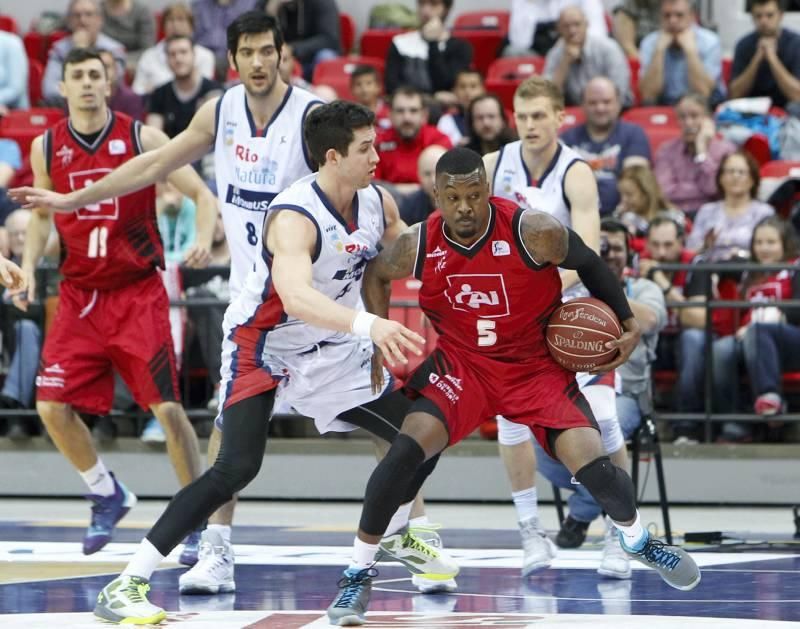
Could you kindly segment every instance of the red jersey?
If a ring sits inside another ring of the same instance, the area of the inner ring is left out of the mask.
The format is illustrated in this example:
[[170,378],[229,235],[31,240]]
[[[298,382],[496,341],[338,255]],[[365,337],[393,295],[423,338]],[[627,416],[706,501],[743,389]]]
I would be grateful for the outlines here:
[[[793,292],[794,273],[790,270],[783,270],[766,277],[746,286],[742,299],[753,302],[768,302],[794,299]],[[745,325],[749,323],[754,313],[756,313],[761,309],[751,309],[744,312],[740,325]],[[754,319],[759,319],[757,314]]]
[[423,125],[417,135],[412,140],[404,140],[393,127],[378,132],[376,140],[376,146],[380,159],[374,178],[393,183],[419,183],[417,163],[421,152],[430,145],[439,145],[446,149],[451,149],[452,145],[449,138],[432,125]]
[[471,247],[464,247],[448,237],[441,212],[437,210],[420,227],[420,237],[414,274],[422,282],[418,302],[439,335],[437,346],[478,354],[499,360],[518,361],[537,359],[552,361],[545,340],[545,329],[550,315],[561,302],[561,282],[557,268],[551,265],[537,265],[519,237],[522,209],[508,200],[492,197],[490,201],[490,219],[485,233]]
[[[157,267],[163,267],[163,247],[158,230],[155,209],[155,186],[149,186],[136,192],[78,209],[71,213],[55,213],[54,220],[61,242],[61,273],[79,288],[105,290],[125,286],[154,273]],[[88,186],[142,152],[139,134],[142,124],[123,114],[111,112],[106,125],[90,146],[76,133],[66,117],[44,135],[44,153],[50,179],[56,192],[65,193]]]

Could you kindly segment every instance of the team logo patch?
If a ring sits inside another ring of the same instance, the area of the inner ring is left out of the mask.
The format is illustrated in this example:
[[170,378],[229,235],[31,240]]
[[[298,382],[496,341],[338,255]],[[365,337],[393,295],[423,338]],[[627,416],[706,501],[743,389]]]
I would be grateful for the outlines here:
[[74,150],[66,145],[62,145],[62,146],[56,153],[57,157],[61,158],[61,166],[64,167],[68,166],[72,162],[74,155]]
[[447,276],[448,287],[445,291],[445,296],[455,310],[471,313],[481,318],[492,318],[508,316],[509,312],[508,301],[503,276],[499,274],[458,274]]
[[[117,198],[103,200],[98,203],[88,205],[75,211],[76,215],[79,220],[116,220],[119,214],[119,210]],[[100,180],[107,174],[111,172],[111,168],[99,168],[90,170],[74,172],[69,174],[70,186],[72,190],[77,190],[91,186],[95,182]]]
[[127,149],[126,144],[123,140],[119,139],[114,139],[109,142],[109,155],[122,155],[126,153]]
[[510,247],[508,242],[503,240],[492,241],[492,255],[496,257],[505,256],[510,255]]

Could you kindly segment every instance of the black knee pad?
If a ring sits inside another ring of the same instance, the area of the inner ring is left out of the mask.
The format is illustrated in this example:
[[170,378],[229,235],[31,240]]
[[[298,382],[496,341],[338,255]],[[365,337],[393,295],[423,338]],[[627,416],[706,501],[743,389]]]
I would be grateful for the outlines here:
[[607,455],[597,458],[580,469],[575,475],[576,480],[584,486],[608,515],[616,522],[626,522],[635,518],[636,512],[636,498],[633,484],[628,474],[613,464]]
[[425,481],[435,468],[441,454],[438,454],[423,463],[418,469],[401,503],[404,504],[414,499],[422,487]]
[[404,503],[408,490],[425,458],[424,451],[414,439],[405,434],[398,434],[386,456],[381,460],[369,479],[366,490],[360,525],[361,530],[370,535],[382,535],[398,507]]
[[230,499],[232,495],[244,489],[255,477],[260,469],[263,457],[251,460],[242,459],[235,461],[230,461],[220,455],[208,471],[210,479],[221,492],[227,495],[226,501]]

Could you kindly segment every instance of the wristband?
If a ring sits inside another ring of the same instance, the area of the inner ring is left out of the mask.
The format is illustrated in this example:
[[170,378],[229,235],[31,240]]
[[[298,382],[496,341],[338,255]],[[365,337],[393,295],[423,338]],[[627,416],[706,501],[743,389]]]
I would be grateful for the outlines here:
[[351,330],[354,335],[361,337],[371,338],[370,331],[371,333],[371,328],[374,322],[378,317],[376,315],[363,311],[359,311],[353,319],[351,326]]

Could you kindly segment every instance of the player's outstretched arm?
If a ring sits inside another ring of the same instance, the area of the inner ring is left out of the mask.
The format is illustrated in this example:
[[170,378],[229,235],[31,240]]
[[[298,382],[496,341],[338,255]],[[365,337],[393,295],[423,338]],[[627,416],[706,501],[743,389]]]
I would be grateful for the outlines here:
[[211,149],[214,139],[216,98],[205,103],[196,114],[187,129],[157,150],[145,152],[122,165],[91,186],[66,194],[62,194],[38,187],[28,187],[16,188],[9,191],[9,197],[27,208],[37,207],[47,210],[70,212],[76,209],[135,191],[164,179],[173,171],[200,158]]
[[[14,305],[22,310],[27,310],[27,306],[35,299],[36,290],[34,272],[39,260],[43,254],[52,228],[52,214],[34,207],[27,227],[22,259],[22,272],[25,278],[23,285],[16,287],[10,291]],[[49,191],[52,187],[52,183],[46,169],[43,147],[43,136],[38,136],[32,143],[30,156],[35,186]]]
[[399,323],[348,308],[331,299],[314,288],[312,282],[312,257],[317,245],[317,229],[310,219],[292,210],[282,210],[277,206],[271,210],[276,212],[268,223],[265,238],[269,250],[273,252],[272,281],[287,314],[317,327],[368,337],[382,350],[391,365],[396,361],[407,363],[404,351],[409,350],[420,356],[424,339]]
[[494,151],[483,156],[483,160],[487,178],[490,186],[490,190],[492,194],[496,194],[492,188],[493,184],[497,161],[499,156],[499,151]]
[[620,338],[606,343],[608,349],[618,349],[619,353],[616,359],[598,369],[597,373],[611,371],[626,361],[635,348],[641,336],[641,330],[631,310],[621,284],[601,258],[572,230],[566,228],[551,216],[541,212],[527,211],[522,216],[522,238],[526,248],[536,262],[540,264],[549,263],[563,268],[576,270],[579,277],[591,294],[607,304],[621,321],[624,332]]
[[[195,242],[187,251],[184,260],[186,265],[192,268],[203,268],[209,264],[211,257],[210,253],[217,212],[217,201],[216,197],[190,165],[185,165],[169,174],[168,179],[180,192],[191,199],[196,205],[196,235]],[[154,152],[158,150],[169,142],[168,136],[156,127],[144,126],[141,130],[141,140],[143,148],[146,152]]]
[[[587,246],[597,253],[600,245],[600,214],[599,195],[595,177],[590,167],[584,162],[576,162],[567,171],[564,181],[564,193],[569,202],[572,228],[580,237]],[[562,289],[566,290],[578,282],[578,275],[573,271],[567,271],[562,274]]]

